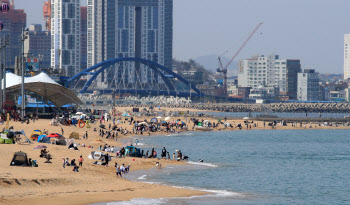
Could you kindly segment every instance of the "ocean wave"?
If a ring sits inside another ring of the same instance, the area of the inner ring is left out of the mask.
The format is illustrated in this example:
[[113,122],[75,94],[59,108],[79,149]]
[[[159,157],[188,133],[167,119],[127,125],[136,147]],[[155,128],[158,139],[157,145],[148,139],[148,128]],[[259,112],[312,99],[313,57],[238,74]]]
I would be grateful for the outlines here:
[[213,167],[217,167],[219,166],[211,163],[197,162],[190,161],[186,163],[189,163],[187,164],[197,165],[204,166]]
[[231,198],[229,197],[237,198],[241,198],[245,196],[244,194],[240,193],[223,190],[215,190],[196,188],[192,187],[180,186],[173,186],[171,187],[178,188],[192,190],[197,191],[201,191],[211,193],[207,195],[196,196],[186,197],[181,197],[161,198],[157,199],[153,198],[136,198],[129,201],[115,202],[111,202],[106,204],[109,205],[153,205],[164,204],[168,204],[169,200],[178,199],[183,199],[188,200],[193,199],[193,200],[197,199],[206,198]]
[[167,200],[162,198],[158,199],[146,198],[136,198],[129,201],[115,202],[106,203],[108,204],[106,205],[152,205],[163,204],[167,203]]
[[172,187],[178,188],[190,190],[206,192],[211,193],[210,195],[198,196],[193,196],[188,198],[208,197],[241,197],[245,196],[245,195],[241,193],[224,190],[215,190],[209,189],[199,188],[184,186],[174,186]]

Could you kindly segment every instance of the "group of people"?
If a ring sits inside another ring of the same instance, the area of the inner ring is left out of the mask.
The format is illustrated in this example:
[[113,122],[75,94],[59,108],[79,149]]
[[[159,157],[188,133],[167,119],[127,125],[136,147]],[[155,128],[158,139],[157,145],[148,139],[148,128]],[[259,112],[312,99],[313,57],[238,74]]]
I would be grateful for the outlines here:
[[116,162],[115,161],[116,174],[118,178],[119,176],[122,177],[122,174],[125,174],[129,172],[130,170],[130,165],[131,167],[130,163],[126,168],[124,164],[121,165],[121,166]]
[[79,172],[79,168],[83,166],[83,164],[84,158],[81,156],[83,155],[81,155],[78,160],[79,165],[78,166],[75,159],[72,159],[69,163],[69,158],[62,158],[63,162],[63,168],[65,168],[67,166],[73,167],[73,170],[71,171],[78,172]]

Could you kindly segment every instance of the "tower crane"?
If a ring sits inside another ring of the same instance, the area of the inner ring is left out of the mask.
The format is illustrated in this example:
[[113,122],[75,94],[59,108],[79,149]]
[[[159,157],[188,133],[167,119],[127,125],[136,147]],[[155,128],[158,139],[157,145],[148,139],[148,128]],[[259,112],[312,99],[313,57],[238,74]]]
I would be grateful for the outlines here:
[[256,32],[263,23],[261,22],[256,26],[249,36],[244,42],[242,45],[235,54],[226,65],[225,68],[223,65],[220,57],[221,56],[217,57],[219,62],[220,68],[217,69],[218,74],[219,73],[223,73],[224,77],[224,83],[223,81],[224,91],[224,96],[226,96],[228,95],[227,90],[227,77],[228,67],[234,60],[245,46]]

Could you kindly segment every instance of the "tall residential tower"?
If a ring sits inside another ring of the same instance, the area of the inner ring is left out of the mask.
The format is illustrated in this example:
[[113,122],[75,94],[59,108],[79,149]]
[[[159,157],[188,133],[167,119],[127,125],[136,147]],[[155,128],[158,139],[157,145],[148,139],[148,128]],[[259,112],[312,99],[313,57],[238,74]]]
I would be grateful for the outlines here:
[[344,80],[348,80],[350,77],[350,34],[345,34],[344,37]]
[[71,77],[80,72],[80,30],[80,17],[81,19],[80,11],[80,0],[51,0],[51,67],[56,69],[60,69],[64,70],[67,76]]
[[[131,57],[147,59],[162,65],[170,69],[172,68],[172,50],[173,28],[173,0],[88,0],[88,68],[96,64],[110,59],[124,57]],[[146,85],[150,82],[161,82],[159,75],[151,70],[139,63],[132,63],[128,62],[116,67],[113,76],[106,72],[98,79],[101,87],[106,87],[110,81],[122,82],[125,87],[129,87]]]

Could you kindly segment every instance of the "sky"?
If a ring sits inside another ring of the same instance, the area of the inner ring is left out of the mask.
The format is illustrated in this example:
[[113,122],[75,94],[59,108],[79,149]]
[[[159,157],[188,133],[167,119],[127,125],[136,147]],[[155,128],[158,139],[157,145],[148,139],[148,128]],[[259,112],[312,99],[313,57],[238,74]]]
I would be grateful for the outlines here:
[[[200,56],[211,55],[218,56],[229,50],[224,56],[228,58],[232,57],[257,24],[262,22],[264,23],[235,60],[245,59],[255,55],[279,55],[283,59],[301,59],[302,69],[314,69],[321,73],[343,73],[344,45],[344,34],[350,33],[350,0],[174,0],[174,24],[173,57],[179,60],[195,59]],[[42,8],[44,0],[15,0],[16,8],[24,8],[27,14],[27,25],[35,23],[43,23]],[[82,0],[82,4],[86,6],[86,0]]]

